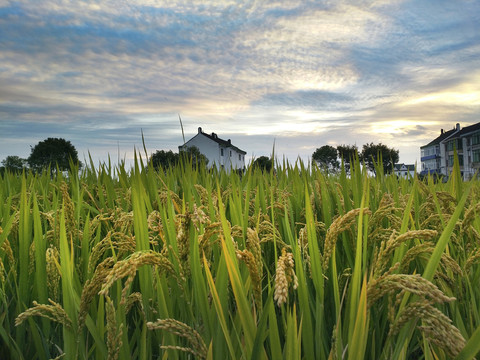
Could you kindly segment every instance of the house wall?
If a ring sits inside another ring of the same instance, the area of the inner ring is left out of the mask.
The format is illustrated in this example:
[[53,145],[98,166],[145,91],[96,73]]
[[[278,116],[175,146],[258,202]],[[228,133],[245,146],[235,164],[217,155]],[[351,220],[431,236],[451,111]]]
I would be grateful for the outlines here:
[[245,168],[245,155],[242,154],[238,152],[234,149],[227,147],[224,151],[223,164],[226,170],[227,169],[241,169]]
[[447,176],[447,165],[446,156],[447,158],[446,150],[446,146],[445,142],[441,142],[440,147],[440,157],[441,161],[440,168],[440,173],[443,175]]
[[[453,167],[454,148],[456,148],[459,161],[461,176],[462,174],[464,180],[468,180],[472,178],[475,173],[480,170],[480,132],[479,128],[480,122],[471,127],[465,128],[461,131],[460,124],[457,123],[451,134],[440,142],[439,147],[436,151],[439,156],[437,160],[441,175],[449,176]],[[421,150],[422,171],[430,170],[434,164],[431,154],[432,152],[431,147],[422,147]],[[465,130],[471,130],[466,133]]]
[[441,167],[440,158],[440,145],[432,145],[432,146],[421,148],[421,171],[427,171],[431,172],[432,171],[439,172]]
[[475,173],[480,169],[480,132],[477,131],[466,135],[462,137],[463,147],[463,164],[464,162],[463,172],[464,180],[468,180],[472,178]]
[[198,134],[184,144],[187,147],[196,146],[200,151],[200,152],[206,156],[209,161],[207,167],[210,168],[215,164],[221,164],[220,159],[220,148],[218,144],[202,134]]
[[[215,165],[219,168],[223,168],[227,171],[234,169],[241,169],[245,168],[245,156],[234,149],[230,147],[221,145],[203,134],[204,133],[199,133],[184,144],[187,146],[195,146],[199,148],[200,152],[206,156],[209,161],[207,167],[210,168]],[[222,154],[222,149],[223,151],[223,157]]]
[[409,169],[405,166],[403,166],[399,169],[395,169],[394,171],[395,175],[399,178],[403,178],[407,179],[409,178],[413,178],[415,174],[415,171],[413,170],[407,170]]

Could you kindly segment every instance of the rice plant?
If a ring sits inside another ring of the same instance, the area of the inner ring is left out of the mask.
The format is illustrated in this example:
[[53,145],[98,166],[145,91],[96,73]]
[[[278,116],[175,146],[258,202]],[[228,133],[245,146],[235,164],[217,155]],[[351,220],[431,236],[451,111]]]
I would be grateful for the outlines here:
[[229,174],[184,162],[174,168],[155,170],[138,156],[131,170],[109,163],[73,170],[66,176],[57,171],[53,179],[49,171],[40,174],[24,173],[21,177],[7,172],[0,179],[0,352],[5,359],[194,359],[473,359],[480,350],[480,186],[476,180],[462,184],[458,166],[447,183],[398,179],[379,170],[372,178],[356,159],[349,175],[344,172],[332,175],[299,162],[278,164],[275,171],[265,172],[249,167],[245,174]]

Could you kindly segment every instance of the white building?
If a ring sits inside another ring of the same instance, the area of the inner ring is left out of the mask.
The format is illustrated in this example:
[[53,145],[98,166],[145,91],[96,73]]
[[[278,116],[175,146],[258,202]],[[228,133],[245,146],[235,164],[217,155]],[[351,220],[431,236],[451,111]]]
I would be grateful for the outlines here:
[[407,179],[409,178],[413,178],[415,174],[415,165],[406,165],[404,163],[400,164],[395,164],[394,167],[394,174],[399,178],[403,178]]
[[200,126],[197,134],[183,145],[179,146],[179,151],[182,151],[187,148],[193,146],[197,147],[208,159],[208,167],[210,168],[214,166],[225,169],[228,172],[233,169],[238,170],[245,170],[245,158],[246,152],[233,145],[232,144],[230,139],[226,140],[221,139],[214,133],[208,134],[203,132]]
[[445,158],[447,174],[450,174],[453,168],[454,160],[454,152],[457,151],[461,174],[464,180],[468,180],[472,178],[474,174],[480,170],[480,123],[479,123],[465,127],[460,130],[445,143]]
[[446,131],[442,128],[440,135],[429,143],[421,147],[421,175],[433,174],[440,175],[447,175],[446,156],[446,142],[456,134],[460,131],[460,126],[458,123],[456,127],[450,130]]
[[455,151],[457,152],[461,174],[464,180],[472,178],[475,173],[480,170],[480,122],[463,128],[457,123],[454,129],[447,131],[441,130],[440,136],[421,148],[422,175],[433,174],[449,176],[453,168]]

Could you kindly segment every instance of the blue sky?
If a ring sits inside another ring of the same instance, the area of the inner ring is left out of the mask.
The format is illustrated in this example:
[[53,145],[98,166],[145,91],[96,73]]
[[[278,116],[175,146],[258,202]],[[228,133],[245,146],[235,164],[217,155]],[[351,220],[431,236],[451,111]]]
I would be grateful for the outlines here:
[[400,150],[400,162],[420,162],[420,147],[439,135],[441,128],[452,129],[458,121],[463,127],[480,121],[480,1],[413,0],[357,1],[164,1],[142,0],[59,1],[0,0],[0,161],[10,154],[28,158],[30,147],[49,137],[61,137],[71,141],[82,160],[90,152],[96,162],[120,156],[130,162],[135,147],[142,148],[142,130],[148,151],[176,149],[183,142],[178,116],[182,117],[186,138],[193,136],[200,125],[206,132],[214,132],[254,156],[269,155],[275,142],[275,152],[281,158],[308,160],[315,149],[324,145],[383,143]]

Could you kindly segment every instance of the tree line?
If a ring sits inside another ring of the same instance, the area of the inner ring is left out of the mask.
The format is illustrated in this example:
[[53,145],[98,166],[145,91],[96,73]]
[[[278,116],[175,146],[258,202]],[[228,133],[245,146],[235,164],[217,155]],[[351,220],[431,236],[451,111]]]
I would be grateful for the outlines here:
[[342,160],[346,171],[349,172],[352,162],[358,157],[360,161],[364,163],[371,172],[376,173],[376,166],[381,166],[385,174],[393,172],[394,166],[399,160],[399,150],[391,148],[381,143],[378,144],[370,143],[363,145],[362,151],[359,151],[356,145],[340,145],[336,147],[325,145],[315,150],[312,155],[312,161],[324,169],[331,172],[336,172],[340,170]]
[[[34,173],[49,169],[52,174],[56,171],[69,171],[73,165],[81,169],[82,165],[78,158],[78,153],[75,147],[68,141],[62,138],[49,138],[31,147],[31,152],[29,157],[25,159],[14,155],[8,156],[1,162],[0,171],[0,175],[7,171],[14,173],[20,173],[25,170],[31,169]],[[177,166],[182,159],[188,159],[193,166],[204,164],[208,164],[208,159],[196,146],[190,146],[187,150],[176,153],[169,151],[160,150],[151,155],[148,161],[152,164],[155,169],[161,168],[165,169],[171,166]]]
[[69,170],[73,164],[81,169],[82,164],[79,160],[77,151],[70,141],[68,141],[62,138],[48,138],[45,140],[41,141],[31,148],[31,152],[29,157],[25,159],[14,155],[8,156],[1,162],[0,173],[7,171],[18,173],[31,168],[35,173],[49,168],[52,174],[57,170],[64,171]]
[[[376,172],[375,164],[382,166],[384,173],[392,173],[394,164],[399,161],[399,151],[389,147],[381,143],[377,144],[370,143],[364,145],[360,153],[356,145],[340,145],[336,147],[325,145],[315,150],[312,155],[312,161],[327,171],[336,172],[340,170],[342,160],[347,173],[349,172],[352,162],[358,157],[372,172]],[[48,168],[52,173],[57,170],[64,171],[69,170],[73,164],[80,169],[83,164],[79,161],[77,151],[70,141],[60,138],[49,138],[31,147],[30,156],[26,159],[16,156],[8,156],[1,162],[0,173],[7,171],[19,173],[27,169],[38,172]],[[182,158],[189,159],[193,166],[208,164],[208,159],[197,147],[191,146],[177,154],[171,151],[158,150],[149,157],[148,162],[156,169],[165,169],[178,165]],[[273,160],[265,156],[255,159],[252,165],[268,172],[273,168]]]

